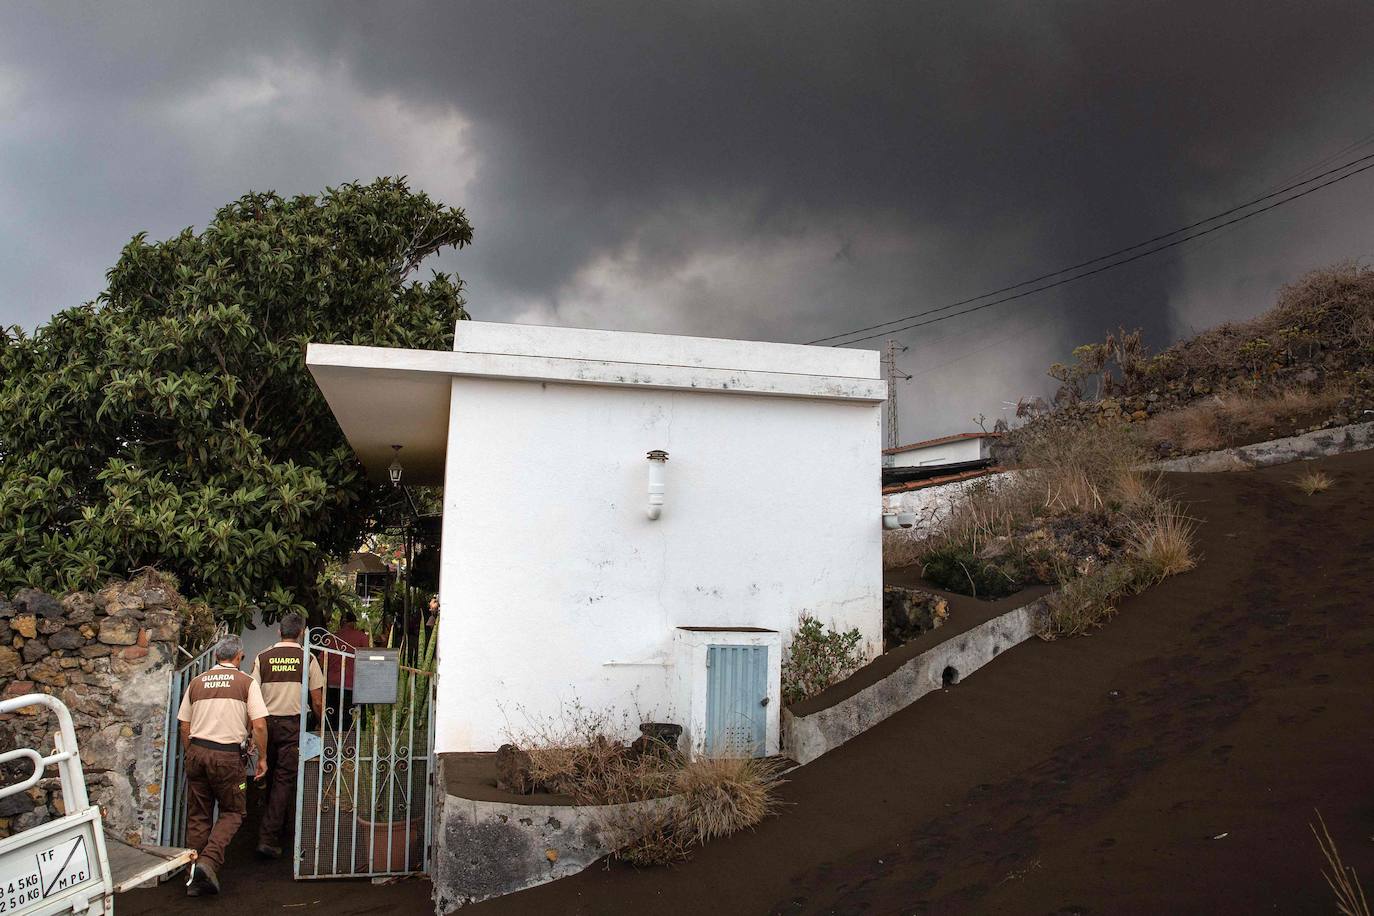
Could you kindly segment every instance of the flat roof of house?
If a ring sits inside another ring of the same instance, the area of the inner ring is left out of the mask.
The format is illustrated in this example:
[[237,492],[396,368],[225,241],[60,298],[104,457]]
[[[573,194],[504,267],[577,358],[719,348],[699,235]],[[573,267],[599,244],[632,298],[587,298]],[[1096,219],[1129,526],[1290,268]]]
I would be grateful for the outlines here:
[[995,432],[965,432],[940,437],[891,448],[884,449],[882,454],[895,454],[965,440],[991,438],[1000,438],[1002,434]]
[[841,401],[876,406],[887,397],[877,351],[792,344],[488,322],[462,321],[457,324],[452,352],[315,343],[307,346],[306,363],[344,434],[373,480],[384,480],[398,444],[405,483],[441,484],[447,445],[451,383],[453,378],[471,378]]

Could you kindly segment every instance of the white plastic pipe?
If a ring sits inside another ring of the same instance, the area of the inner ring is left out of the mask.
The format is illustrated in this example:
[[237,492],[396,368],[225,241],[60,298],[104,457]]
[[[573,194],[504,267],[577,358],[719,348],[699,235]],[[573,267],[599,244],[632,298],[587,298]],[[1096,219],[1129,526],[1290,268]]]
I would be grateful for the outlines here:
[[660,517],[665,500],[666,482],[666,463],[668,456],[666,452],[658,449],[648,452],[649,467],[648,498],[647,515],[650,520],[656,520]]

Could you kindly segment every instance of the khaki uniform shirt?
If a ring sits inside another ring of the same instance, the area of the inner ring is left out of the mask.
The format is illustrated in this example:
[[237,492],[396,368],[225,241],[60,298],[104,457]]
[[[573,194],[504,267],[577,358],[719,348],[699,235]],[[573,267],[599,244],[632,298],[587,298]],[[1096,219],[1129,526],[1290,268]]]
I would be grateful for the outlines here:
[[242,745],[249,736],[251,720],[267,717],[268,709],[258,684],[234,665],[220,663],[191,680],[183,696],[178,714],[178,721],[189,723],[191,737],[223,744]]
[[[270,715],[277,716],[299,716],[301,708],[302,663],[305,652],[300,644],[289,641],[280,641],[261,653],[255,659],[251,677],[259,684]],[[312,655],[309,659],[308,675],[309,679],[308,688],[313,691],[324,687],[325,681],[323,672],[317,660]]]

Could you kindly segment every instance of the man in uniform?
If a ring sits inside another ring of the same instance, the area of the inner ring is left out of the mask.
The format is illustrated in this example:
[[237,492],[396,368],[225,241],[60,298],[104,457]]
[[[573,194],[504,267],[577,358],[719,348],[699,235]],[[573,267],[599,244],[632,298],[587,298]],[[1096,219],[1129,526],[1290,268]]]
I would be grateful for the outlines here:
[[260,685],[267,708],[268,749],[266,759],[268,770],[267,800],[260,825],[257,853],[265,858],[278,858],[282,853],[282,833],[288,822],[293,824],[299,748],[302,680],[307,670],[310,702],[317,719],[323,720],[324,674],[314,656],[307,658],[301,642],[305,626],[303,619],[297,614],[289,614],[279,622],[280,641],[258,655],[254,662],[252,677]]
[[[184,752],[187,781],[187,843],[196,850],[193,878],[187,889],[188,896],[219,893],[219,875],[227,847],[241,825],[245,812],[245,742],[251,734],[260,752],[255,774],[258,779],[266,770],[266,757],[260,751],[267,746],[267,710],[259,685],[239,668],[244,656],[241,640],[229,635],[220,641],[214,653],[216,665],[191,680],[183,697],[178,714],[180,738]],[[214,817],[214,804],[219,803],[218,817]]]

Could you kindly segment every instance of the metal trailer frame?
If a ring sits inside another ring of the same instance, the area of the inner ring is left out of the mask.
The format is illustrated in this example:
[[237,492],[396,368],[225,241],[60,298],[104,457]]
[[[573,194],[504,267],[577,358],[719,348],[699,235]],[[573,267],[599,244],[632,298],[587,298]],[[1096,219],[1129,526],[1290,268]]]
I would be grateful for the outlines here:
[[27,758],[34,770],[24,781],[0,789],[0,799],[36,786],[48,766],[57,765],[66,813],[58,818],[0,841],[0,912],[8,916],[48,916],[60,913],[82,913],[95,916],[112,913],[114,888],[107,855],[99,807],[90,805],[70,711],[59,699],[45,694],[28,694],[0,702],[0,715],[31,706],[46,706],[58,719],[54,753],[45,755],[32,748],[17,748],[0,753],[0,764]]

